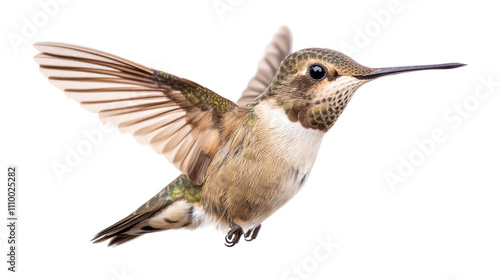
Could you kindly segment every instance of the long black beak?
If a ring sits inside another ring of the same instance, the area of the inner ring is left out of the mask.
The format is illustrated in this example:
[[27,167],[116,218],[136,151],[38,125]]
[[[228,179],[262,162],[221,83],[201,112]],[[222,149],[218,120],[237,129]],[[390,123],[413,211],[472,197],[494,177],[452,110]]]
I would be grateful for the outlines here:
[[448,63],[444,64],[427,65],[411,66],[393,67],[375,68],[372,72],[362,75],[355,76],[359,79],[374,79],[383,76],[392,75],[401,73],[406,72],[426,70],[439,69],[451,69],[461,67],[467,65],[460,63]]

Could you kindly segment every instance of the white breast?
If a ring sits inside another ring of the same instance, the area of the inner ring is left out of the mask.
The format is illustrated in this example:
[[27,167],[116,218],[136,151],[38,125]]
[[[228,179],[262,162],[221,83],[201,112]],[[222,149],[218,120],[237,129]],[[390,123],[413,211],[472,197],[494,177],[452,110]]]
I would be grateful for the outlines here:
[[[267,145],[271,146],[270,152],[277,153],[272,157],[280,159],[276,163],[280,170],[288,170],[283,174],[289,174],[283,177],[278,187],[278,195],[273,198],[273,204],[279,208],[295,195],[301,189],[307,178],[317,157],[318,152],[324,133],[318,130],[303,128],[299,122],[291,122],[285,114],[283,109],[272,106],[274,101],[266,101],[257,106],[255,111],[259,118],[258,129],[264,129],[267,131],[266,135]],[[268,217],[262,216],[262,220]],[[257,224],[261,221],[257,221]]]
[[283,109],[272,106],[274,101],[264,101],[256,107],[256,112],[261,121],[260,124],[268,131],[270,145],[275,145],[275,150],[290,164],[294,167],[300,167],[305,170],[310,171],[315,160],[323,137],[325,133],[321,131],[312,129],[305,128],[298,122],[291,122],[286,115]]

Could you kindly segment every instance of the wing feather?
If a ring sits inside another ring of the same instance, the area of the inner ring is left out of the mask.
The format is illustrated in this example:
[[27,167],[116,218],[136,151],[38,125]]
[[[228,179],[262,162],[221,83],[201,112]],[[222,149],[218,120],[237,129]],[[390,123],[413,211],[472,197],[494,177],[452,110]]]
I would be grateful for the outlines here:
[[218,124],[223,116],[238,106],[234,103],[191,81],[149,68],[114,55],[91,49],[67,44],[55,43],[36,43],[35,47],[40,53],[33,58],[40,66],[41,72],[57,87],[63,90],[68,97],[78,102],[87,110],[97,113],[103,122],[110,123],[118,127],[121,132],[132,133],[138,142],[149,144],[157,152],[163,155],[198,185],[203,182],[206,169],[215,151],[202,148],[218,146],[220,139],[213,137],[214,130],[221,133]]
[[243,92],[237,103],[238,105],[243,106],[250,102],[264,92],[271,83],[277,71],[282,60],[291,52],[292,42],[291,32],[287,27],[283,26],[278,31],[273,38],[271,42],[267,47],[264,57],[260,61],[258,65],[258,70],[254,77],[249,82],[246,89]]

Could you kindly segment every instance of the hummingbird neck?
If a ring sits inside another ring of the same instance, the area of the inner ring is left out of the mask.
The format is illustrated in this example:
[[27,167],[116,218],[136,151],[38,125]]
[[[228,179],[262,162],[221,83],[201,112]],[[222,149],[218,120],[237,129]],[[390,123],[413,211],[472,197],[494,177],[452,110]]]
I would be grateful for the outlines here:
[[314,100],[310,95],[300,95],[288,92],[281,87],[277,83],[270,86],[258,99],[256,104],[272,100],[274,101],[275,107],[282,109],[290,121],[300,123],[304,128],[318,130],[324,132],[328,131],[334,124],[345,108],[350,100],[356,88],[339,89],[333,94],[325,94]]
[[254,107],[254,112],[257,117],[255,128],[255,133],[261,137],[259,142],[269,144],[265,147],[274,146],[269,152],[280,151],[278,154],[287,162],[297,164],[306,161],[310,162],[311,166],[315,159],[322,139],[325,133],[319,130],[306,128],[299,122],[292,122],[286,114],[282,107],[277,105],[275,99],[268,99],[261,102]]

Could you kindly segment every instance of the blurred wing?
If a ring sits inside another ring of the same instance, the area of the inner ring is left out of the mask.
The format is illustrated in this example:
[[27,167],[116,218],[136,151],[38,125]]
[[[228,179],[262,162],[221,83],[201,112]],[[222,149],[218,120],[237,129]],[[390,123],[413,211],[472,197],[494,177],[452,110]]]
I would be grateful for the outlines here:
[[259,61],[258,70],[254,77],[249,82],[246,89],[243,92],[237,103],[240,106],[244,106],[265,91],[265,90],[271,83],[277,71],[282,60],[291,52],[292,42],[292,38],[290,30],[287,27],[283,26],[278,31],[273,38],[271,43],[267,47],[264,57]]
[[157,152],[163,155],[194,182],[200,185],[203,181],[206,169],[213,154],[220,145],[219,129],[218,122],[224,114],[234,109],[238,105],[191,81],[149,68],[107,53],[68,44],[54,43],[36,43],[35,47],[40,53],[33,58],[40,66],[41,72],[57,87],[64,90],[67,96],[80,103],[87,110],[98,113],[102,121],[117,126],[122,133],[131,132],[138,142],[149,144]]

